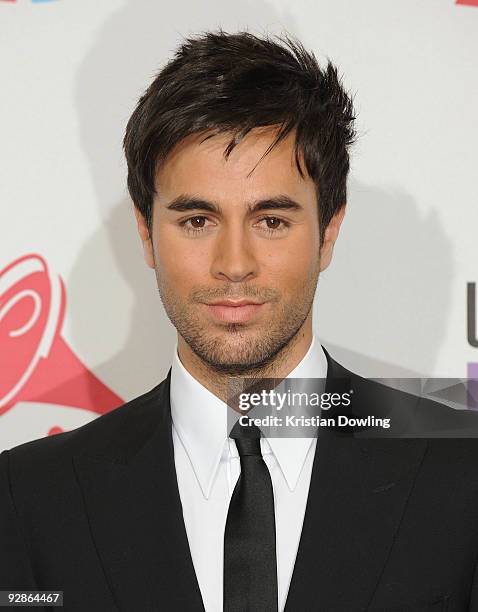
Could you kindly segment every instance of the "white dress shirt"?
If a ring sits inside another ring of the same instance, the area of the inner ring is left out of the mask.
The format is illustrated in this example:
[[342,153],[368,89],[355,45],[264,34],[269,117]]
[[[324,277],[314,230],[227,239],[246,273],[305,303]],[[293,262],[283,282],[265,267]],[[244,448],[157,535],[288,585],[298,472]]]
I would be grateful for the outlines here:
[[[241,469],[236,444],[227,434],[227,405],[196,380],[185,368],[179,358],[176,345],[172,364],[170,393],[175,465],[187,536],[194,567],[206,612],[223,612],[223,553],[225,524],[230,500]],[[305,511],[317,438],[263,438],[261,442],[262,454],[270,472],[273,487],[276,528],[276,545],[279,611],[284,610],[297,552]],[[318,339],[314,337],[305,356],[287,378],[327,378],[327,359]]]

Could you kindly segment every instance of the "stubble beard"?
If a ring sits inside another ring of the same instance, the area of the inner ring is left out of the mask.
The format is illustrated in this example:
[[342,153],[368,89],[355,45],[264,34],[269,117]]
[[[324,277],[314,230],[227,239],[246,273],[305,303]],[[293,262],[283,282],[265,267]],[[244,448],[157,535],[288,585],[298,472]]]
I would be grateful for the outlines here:
[[166,312],[171,322],[195,355],[209,370],[220,376],[242,376],[265,377],[279,366],[299,340],[299,333],[311,310],[319,276],[319,262],[293,297],[286,302],[282,301],[277,292],[273,293],[278,297],[263,307],[271,309],[273,316],[265,318],[263,323],[252,324],[242,323],[222,323],[218,325],[208,325],[206,320],[198,316],[198,311],[207,308],[193,299],[181,301],[156,266],[156,276],[160,297]]

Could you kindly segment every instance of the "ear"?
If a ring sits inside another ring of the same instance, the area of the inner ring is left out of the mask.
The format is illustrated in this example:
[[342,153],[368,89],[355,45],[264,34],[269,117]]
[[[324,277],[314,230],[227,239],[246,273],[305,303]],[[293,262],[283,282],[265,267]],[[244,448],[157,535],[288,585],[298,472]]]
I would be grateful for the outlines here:
[[344,203],[335,214],[334,214],[327,227],[324,234],[324,239],[320,251],[320,270],[321,272],[327,268],[331,262],[334,244],[338,236],[341,224],[345,214],[346,204]]
[[150,236],[146,222],[143,215],[135,205],[134,208],[134,213],[136,217],[137,223],[137,227],[139,235],[143,244],[143,248],[144,258],[146,263],[150,268],[155,269],[155,265],[154,258],[152,241]]

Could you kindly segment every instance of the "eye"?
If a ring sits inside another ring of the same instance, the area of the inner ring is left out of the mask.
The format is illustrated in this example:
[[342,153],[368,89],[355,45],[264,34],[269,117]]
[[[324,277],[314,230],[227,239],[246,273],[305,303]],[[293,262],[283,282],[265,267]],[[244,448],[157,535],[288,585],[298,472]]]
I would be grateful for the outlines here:
[[263,228],[263,231],[269,235],[282,233],[288,229],[290,225],[290,223],[281,218],[277,217],[268,216],[261,219],[260,222],[266,221],[266,227]]
[[204,223],[207,219],[207,217],[201,215],[197,215],[184,220],[178,224],[183,228],[184,228],[187,233],[194,234],[202,233],[205,230]]

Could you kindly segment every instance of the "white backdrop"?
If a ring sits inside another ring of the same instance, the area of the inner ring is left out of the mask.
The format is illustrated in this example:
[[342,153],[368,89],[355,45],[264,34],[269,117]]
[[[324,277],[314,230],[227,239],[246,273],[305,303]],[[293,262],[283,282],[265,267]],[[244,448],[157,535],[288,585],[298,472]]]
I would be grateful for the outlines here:
[[452,0],[319,0],[227,1],[104,0],[0,1],[0,271],[0,409],[0,450],[21,442],[77,426],[155,386],[167,374],[176,335],[162,308],[153,272],[145,266],[125,185],[126,169],[120,145],[126,123],[140,94],[184,36],[220,26],[229,31],[246,28],[257,33],[287,31],[297,36],[323,60],[328,56],[338,65],[346,87],[355,94],[359,140],[353,151],[347,212],[331,266],[320,278],[313,317],[317,335],[335,358],[364,376],[414,375],[464,377],[478,361],[478,350],[467,343],[466,284],[478,280],[478,194],[477,167],[478,118],[478,5],[476,0],[459,4]]

